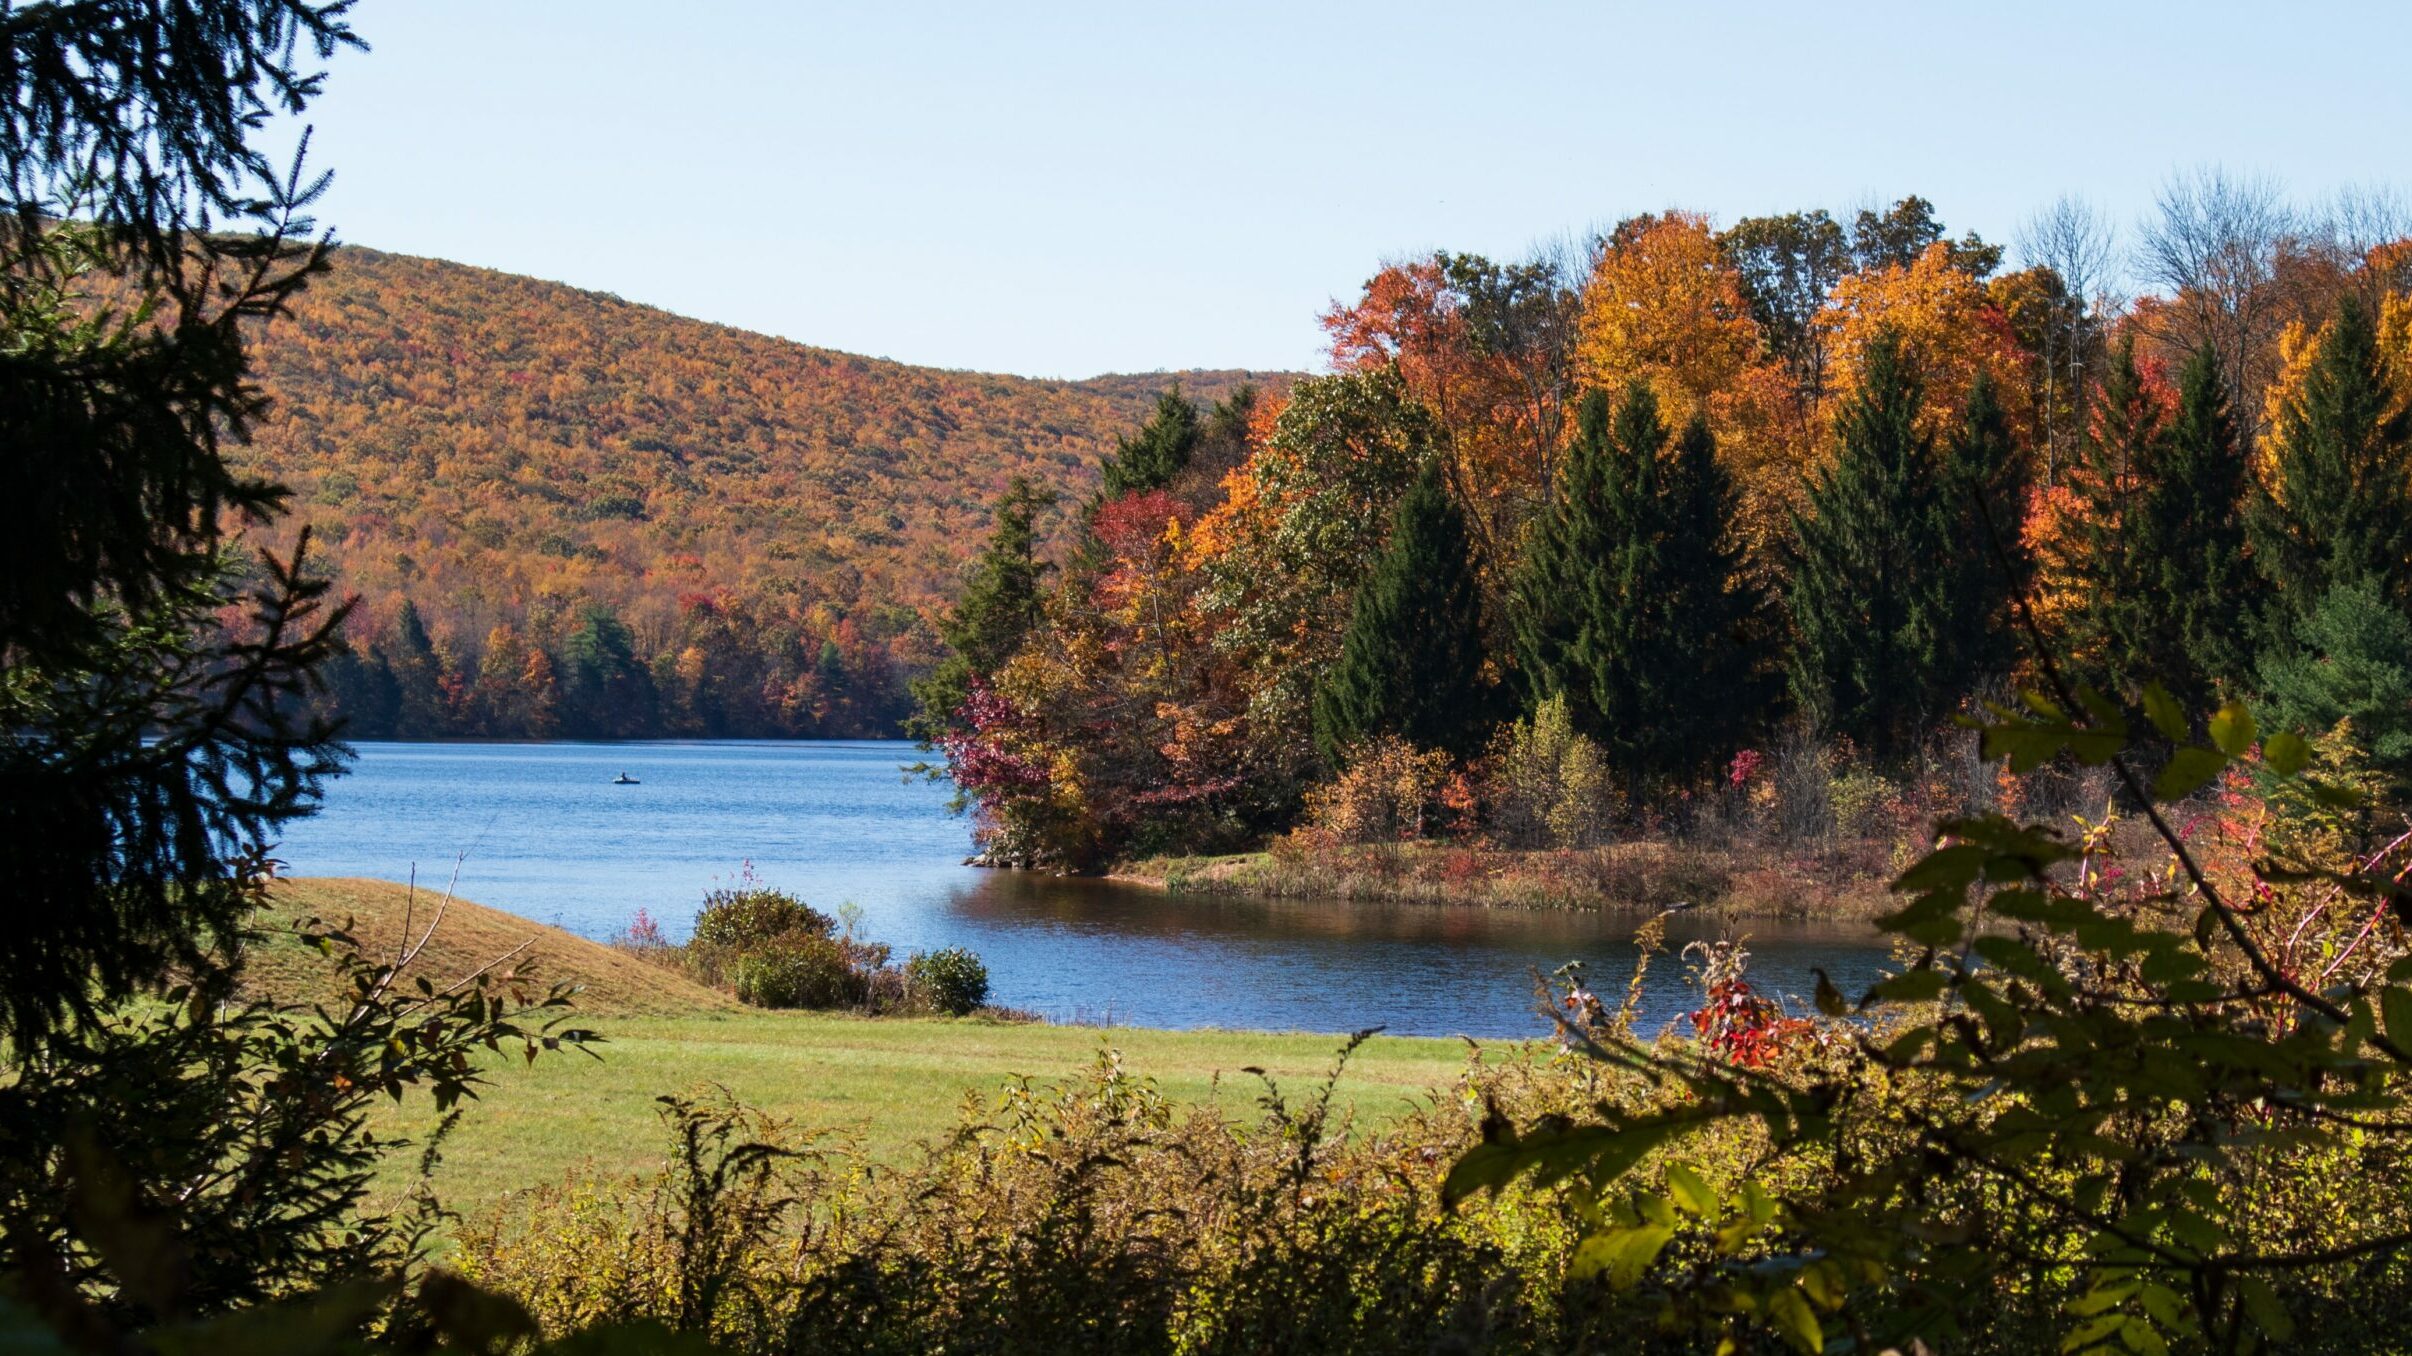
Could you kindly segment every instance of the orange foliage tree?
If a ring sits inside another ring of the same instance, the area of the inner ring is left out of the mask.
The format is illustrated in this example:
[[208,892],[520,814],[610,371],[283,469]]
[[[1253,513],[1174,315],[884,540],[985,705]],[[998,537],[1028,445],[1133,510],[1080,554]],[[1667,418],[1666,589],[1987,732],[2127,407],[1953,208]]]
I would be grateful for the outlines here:
[[1636,379],[1651,387],[1669,427],[1680,427],[1696,413],[1705,415],[1742,496],[1741,536],[1762,558],[1800,497],[1806,439],[1796,382],[1772,356],[1752,317],[1740,275],[1720,247],[1705,215],[1671,211],[1624,221],[1607,242],[1585,288],[1577,356],[1577,370],[1586,387],[1617,392]]
[[1368,281],[1356,302],[1331,306],[1322,318],[1334,370],[1346,374],[1388,369],[1402,382],[1407,397],[1430,412],[1452,492],[1468,511],[1482,568],[1496,585],[1524,517],[1551,494],[1575,388],[1573,353],[1580,296],[1557,265],[1547,259],[1501,266],[1479,256],[1438,253],[1424,259],[1387,266]]
[[2023,445],[2031,440],[2033,417],[2024,355],[2008,318],[1984,283],[1957,260],[1949,243],[1937,241],[1908,263],[1854,273],[1839,284],[1820,323],[1828,329],[1838,388],[1855,384],[1869,347],[1880,332],[1894,331],[1920,372],[1928,397],[1923,416],[1928,432],[1940,437],[1958,415],[1979,371],[1991,373],[2003,398],[2014,438]]

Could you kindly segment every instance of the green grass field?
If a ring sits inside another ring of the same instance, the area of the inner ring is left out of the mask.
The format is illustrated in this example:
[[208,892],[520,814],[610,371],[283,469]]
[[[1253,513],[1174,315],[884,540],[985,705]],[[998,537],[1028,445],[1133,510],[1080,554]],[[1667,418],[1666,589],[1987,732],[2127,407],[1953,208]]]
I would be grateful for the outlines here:
[[[1262,1067],[1294,1098],[1310,1091],[1330,1068],[1343,1036],[1108,1029],[925,1019],[867,1019],[818,1013],[748,1012],[671,1017],[601,1018],[592,1024],[608,1039],[595,1060],[574,1052],[495,1067],[491,1085],[445,1147],[435,1186],[447,1203],[468,1211],[518,1188],[554,1181],[582,1164],[617,1173],[650,1169],[664,1159],[655,1097],[718,1084],[748,1104],[807,1127],[844,1131],[875,1161],[899,1162],[954,1128],[967,1096],[989,1102],[1017,1074],[1047,1082],[1081,1075],[1110,1047],[1131,1075],[1146,1077],[1176,1101],[1248,1114],[1265,1088],[1245,1067]],[[1338,1090],[1361,1126],[1381,1125],[1455,1083],[1471,1053],[1461,1041],[1375,1038],[1353,1056]],[[423,1104],[389,1120],[396,1129],[427,1115]]]
[[[746,1103],[807,1128],[838,1131],[877,1161],[900,1162],[956,1127],[967,1096],[991,1103],[1012,1077],[1057,1081],[1082,1076],[1109,1047],[1133,1076],[1149,1078],[1171,1099],[1248,1115],[1265,1086],[1244,1068],[1261,1067],[1294,1097],[1310,1093],[1334,1063],[1343,1035],[1096,1028],[963,1020],[881,1018],[747,1009],[678,975],[567,933],[464,901],[453,901],[419,960],[419,971],[442,984],[508,953],[532,981],[579,984],[577,1023],[604,1036],[594,1058],[567,1050],[524,1067],[517,1058],[494,1061],[484,1093],[446,1144],[434,1184],[448,1205],[472,1213],[519,1189],[554,1182],[583,1165],[614,1173],[650,1170],[667,1150],[654,1098],[718,1085]],[[1472,1053],[1462,1041],[1383,1037],[1357,1050],[1338,1089],[1361,1126],[1379,1126],[1454,1085]],[[371,954],[391,954],[408,929],[414,941],[433,915],[434,899],[388,883],[354,880],[282,881],[266,925],[312,917],[351,928]],[[253,952],[251,980],[264,995],[303,1001],[331,996],[322,958],[290,942],[271,940]],[[416,1133],[433,1115],[422,1100],[381,1116],[380,1132]]]

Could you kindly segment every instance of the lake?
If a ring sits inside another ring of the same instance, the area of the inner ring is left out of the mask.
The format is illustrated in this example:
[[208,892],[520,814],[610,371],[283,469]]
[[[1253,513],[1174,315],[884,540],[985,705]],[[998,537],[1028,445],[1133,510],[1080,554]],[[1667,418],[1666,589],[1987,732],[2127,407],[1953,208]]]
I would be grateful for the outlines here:
[[[1604,992],[1622,993],[1639,916],[1168,895],[1136,886],[968,868],[969,824],[945,810],[950,788],[899,773],[919,756],[908,742],[660,742],[629,744],[362,744],[350,774],[332,783],[321,814],[290,826],[279,852],[292,874],[412,879],[440,890],[457,874],[459,896],[601,940],[623,931],[641,909],[682,938],[704,892],[746,871],[831,913],[848,901],[861,908],[861,932],[905,952],[955,944],[975,949],[990,967],[993,1001],[1060,1019],[1148,1026],[1343,1031],[1378,1025],[1399,1034],[1493,1038],[1539,1034],[1531,974],[1581,959]],[[1848,993],[1872,979],[1886,955],[1865,928],[1754,920],[1733,925],[1748,935],[1754,981],[1785,996],[1807,994],[1821,965]],[[1644,1017],[1653,1027],[1696,1005],[1672,954],[1652,967]],[[1671,943],[1722,933],[1714,917],[1677,914]]]

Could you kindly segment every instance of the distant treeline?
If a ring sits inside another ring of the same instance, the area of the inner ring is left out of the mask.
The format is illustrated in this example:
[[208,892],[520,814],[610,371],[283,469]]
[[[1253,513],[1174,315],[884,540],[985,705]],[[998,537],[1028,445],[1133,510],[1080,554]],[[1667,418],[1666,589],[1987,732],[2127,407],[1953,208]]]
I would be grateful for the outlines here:
[[681,600],[674,625],[644,635],[603,604],[538,600],[522,625],[496,624],[474,646],[433,633],[417,603],[406,600],[382,619],[356,613],[346,648],[325,667],[322,709],[343,719],[346,738],[624,739],[665,737],[854,738],[893,736],[910,705],[886,636],[867,635],[851,620],[831,621],[759,601],[690,596]]

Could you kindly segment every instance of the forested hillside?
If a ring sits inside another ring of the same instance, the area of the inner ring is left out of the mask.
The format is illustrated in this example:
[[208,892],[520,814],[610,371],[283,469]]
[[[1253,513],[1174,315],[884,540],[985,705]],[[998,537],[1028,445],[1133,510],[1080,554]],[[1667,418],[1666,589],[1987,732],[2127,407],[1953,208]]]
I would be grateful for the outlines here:
[[1109,376],[1076,383],[938,370],[839,353],[679,317],[600,293],[439,261],[347,247],[258,346],[261,376],[276,408],[246,456],[251,467],[288,484],[341,588],[361,594],[350,657],[335,669],[335,698],[360,736],[856,735],[891,732],[904,709],[903,680],[932,658],[931,618],[953,596],[961,563],[987,530],[990,503],[1014,476],[1078,497],[1121,432],[1141,422],[1167,384],[1213,399],[1265,375],[1231,372]]

